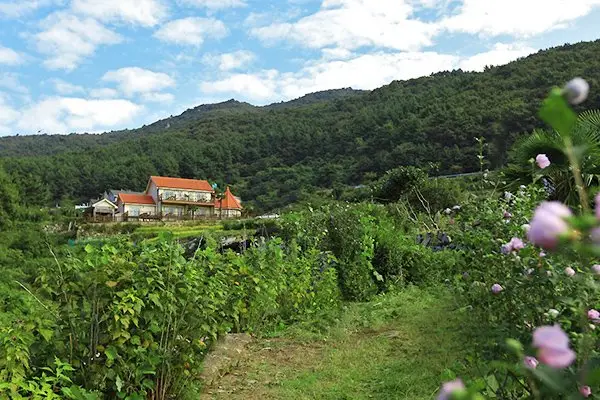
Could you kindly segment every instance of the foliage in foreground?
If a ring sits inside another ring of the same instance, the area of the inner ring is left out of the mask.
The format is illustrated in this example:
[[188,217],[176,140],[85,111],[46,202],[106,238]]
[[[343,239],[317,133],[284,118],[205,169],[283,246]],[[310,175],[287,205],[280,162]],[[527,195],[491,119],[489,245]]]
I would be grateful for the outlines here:
[[[3,397],[17,398],[40,395],[34,385],[45,376],[38,373],[47,365],[58,363],[51,389],[73,394],[77,388],[70,388],[71,383],[107,396],[131,399],[155,399],[182,398],[195,383],[203,356],[212,341],[225,332],[255,331],[274,327],[283,322],[291,322],[305,315],[336,306],[338,299],[336,274],[329,256],[316,250],[299,253],[292,247],[284,250],[280,241],[275,240],[240,255],[234,253],[218,254],[212,247],[198,251],[193,259],[185,260],[182,247],[166,238],[159,241],[134,245],[125,241],[107,244],[99,248],[87,244],[84,254],[42,266],[34,285],[38,298],[21,293],[25,305],[38,310],[38,315],[32,322],[24,321],[18,312],[0,328],[2,339],[0,372],[3,382],[0,391]],[[73,398],[85,398],[74,393]],[[28,313],[24,306],[19,312]]]

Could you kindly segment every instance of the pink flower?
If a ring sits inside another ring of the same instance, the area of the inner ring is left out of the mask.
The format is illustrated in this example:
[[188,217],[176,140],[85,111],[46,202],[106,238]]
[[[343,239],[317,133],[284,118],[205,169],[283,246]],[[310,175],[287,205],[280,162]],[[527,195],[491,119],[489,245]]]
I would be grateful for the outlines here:
[[563,204],[559,202],[550,202],[544,201],[536,209],[530,224],[531,226],[528,232],[528,237],[531,242],[535,244],[548,249],[552,249],[556,247],[558,243],[559,236],[567,232],[569,227],[564,218],[572,216],[571,211]]
[[524,248],[525,246],[523,242],[520,238],[514,237],[513,237],[509,243],[512,247],[513,251],[518,251]]
[[540,251],[539,256],[540,257],[545,257],[546,255],[547,254],[543,251]]
[[595,323],[600,323],[600,312],[594,309],[590,309],[587,313],[588,319],[592,320]]
[[497,294],[503,291],[503,287],[497,283],[492,285],[491,290],[493,294]]
[[586,398],[590,396],[592,393],[592,391],[590,387],[586,385],[581,387],[580,390],[581,395]]
[[546,154],[538,154],[536,157],[536,162],[539,167],[539,168],[543,169],[549,166],[551,163]]
[[530,369],[534,369],[538,366],[539,362],[538,361],[535,357],[527,356],[526,356],[523,361],[524,364],[526,368]]
[[570,267],[566,267],[564,271],[567,276],[570,277],[574,276],[576,273],[574,269]]
[[538,357],[541,362],[553,368],[564,368],[572,364],[575,359],[576,355],[569,347],[569,340],[567,334],[557,325],[552,326],[543,326],[536,329],[533,334],[533,346],[538,348]]
[[509,253],[518,251],[524,248],[525,246],[522,240],[518,238],[514,237],[508,243],[502,246],[501,251],[504,254],[509,254]]
[[506,211],[504,211],[503,216],[505,219],[509,219],[512,218],[512,214],[510,212]]
[[600,265],[598,264],[594,265],[591,268],[594,274],[599,275],[600,275]]
[[448,400],[454,392],[466,389],[461,379],[456,379],[456,380],[444,383],[438,395],[437,400]]

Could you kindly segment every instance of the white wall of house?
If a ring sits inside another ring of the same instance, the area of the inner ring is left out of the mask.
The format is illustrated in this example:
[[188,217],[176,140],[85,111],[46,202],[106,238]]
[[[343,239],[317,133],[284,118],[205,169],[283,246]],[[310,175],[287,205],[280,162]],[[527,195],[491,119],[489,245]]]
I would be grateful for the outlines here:
[[163,201],[174,196],[176,200],[209,203],[212,201],[212,193],[207,191],[187,190],[180,189],[158,188],[157,194],[160,199],[161,195]]
[[141,214],[149,214],[156,215],[156,208],[154,205],[150,205],[144,204],[145,205],[129,204],[124,204],[120,203],[119,212],[123,213],[127,212],[129,216],[137,216]]
[[[237,210],[233,209],[229,210],[230,209],[222,209],[221,211],[220,209],[221,217],[222,218],[237,218],[241,217],[241,210]],[[215,212],[218,216],[219,212],[219,209],[215,207]]]
[[214,208],[210,207],[197,207],[194,211],[194,216],[212,216]]
[[182,206],[166,205],[162,205],[162,214],[166,216],[166,215],[173,216],[180,216],[184,215],[184,207]]
[[146,194],[150,195],[153,199],[156,204],[158,204],[159,200],[158,192],[158,188],[157,187],[153,181],[152,182],[151,180],[150,185]]

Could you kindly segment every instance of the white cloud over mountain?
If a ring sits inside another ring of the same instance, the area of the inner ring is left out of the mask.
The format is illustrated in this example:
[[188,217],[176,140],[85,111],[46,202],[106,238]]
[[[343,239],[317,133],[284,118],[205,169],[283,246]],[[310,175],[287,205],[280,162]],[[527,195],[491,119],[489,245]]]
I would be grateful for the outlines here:
[[153,36],[162,41],[180,45],[191,45],[198,46],[202,45],[206,38],[222,38],[228,35],[229,30],[222,21],[213,18],[189,17],[171,21],[162,26]]

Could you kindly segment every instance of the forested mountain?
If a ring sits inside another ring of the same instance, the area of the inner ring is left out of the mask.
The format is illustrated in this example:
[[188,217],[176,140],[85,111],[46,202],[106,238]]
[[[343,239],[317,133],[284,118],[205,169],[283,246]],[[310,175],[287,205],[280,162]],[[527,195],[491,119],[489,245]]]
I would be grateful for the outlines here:
[[343,184],[365,183],[387,170],[400,165],[434,165],[438,174],[478,170],[476,137],[484,137],[489,145],[485,153],[492,168],[505,164],[507,151],[518,136],[542,125],[536,114],[541,100],[552,86],[560,85],[575,76],[582,76],[590,83],[592,96],[580,107],[600,109],[600,91],[594,89],[600,85],[600,41],[557,47],[500,67],[487,68],[483,73],[469,73],[461,71],[443,72],[417,79],[395,82],[371,92],[335,91],[311,95],[287,104],[258,107],[232,100],[215,105],[204,105],[136,130],[99,135],[25,136],[0,139],[0,154],[6,169],[16,180],[24,202],[41,204],[66,198],[80,200],[94,196],[107,188],[143,189],[148,176],[155,174],[202,178],[231,183],[237,193],[260,209],[270,209],[293,201],[315,188]]

